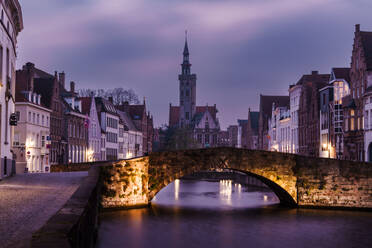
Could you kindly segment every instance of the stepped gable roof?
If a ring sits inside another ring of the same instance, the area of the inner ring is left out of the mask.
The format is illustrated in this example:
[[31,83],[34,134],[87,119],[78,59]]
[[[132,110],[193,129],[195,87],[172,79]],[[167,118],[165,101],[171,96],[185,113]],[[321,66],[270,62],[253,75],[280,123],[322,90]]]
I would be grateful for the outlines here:
[[[208,111],[211,115],[213,117],[214,121],[217,121],[216,115],[218,111],[216,107],[217,106],[196,106],[196,112],[193,117],[192,120],[194,123],[198,123],[202,117],[204,113],[208,110]],[[170,106],[169,119],[169,125],[172,126],[178,125],[180,116],[180,107],[178,106]]]
[[250,121],[250,127],[252,131],[253,129],[254,134],[258,134],[259,118],[259,112],[249,112],[249,117],[248,117]]
[[372,32],[360,31],[361,40],[364,52],[365,62],[366,62],[367,70],[372,70]]
[[85,114],[89,115],[90,113],[91,106],[92,102],[92,97],[80,97],[79,100],[81,101],[82,109],[82,113]]
[[117,110],[117,112],[121,120],[123,121],[124,125],[124,130],[127,131],[138,131],[138,130],[134,124],[132,120],[128,114],[129,113],[127,113],[123,111]]
[[333,68],[332,70],[335,77],[335,79],[343,79],[348,82],[350,82],[350,68]]
[[275,104],[275,106],[278,107],[289,107],[290,99],[290,97],[288,96],[274,96],[260,95],[260,110],[262,113],[264,117],[271,117],[272,111],[272,106],[274,102]]
[[211,114],[215,121],[216,119],[216,115],[218,111],[215,105],[213,106],[196,106],[196,114],[201,113],[203,113],[207,111],[208,110],[210,114]]
[[169,115],[169,126],[174,126],[178,125],[180,116],[180,107],[178,106],[170,106]]

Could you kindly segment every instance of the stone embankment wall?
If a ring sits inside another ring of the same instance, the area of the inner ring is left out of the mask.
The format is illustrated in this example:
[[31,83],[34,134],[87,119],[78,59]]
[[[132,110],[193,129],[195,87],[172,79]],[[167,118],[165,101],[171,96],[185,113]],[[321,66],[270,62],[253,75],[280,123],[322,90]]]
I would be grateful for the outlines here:
[[77,190],[62,208],[53,216],[46,223],[40,230],[33,234],[31,245],[32,248],[44,248],[57,247],[61,248],[68,247],[94,247],[98,228],[98,217],[101,189],[99,177],[100,177],[100,167],[96,166],[92,166],[88,172],[88,176]]
[[215,169],[231,169],[246,173],[251,176],[255,177],[263,182],[275,192],[283,205],[306,207],[357,208],[372,209],[372,164],[349,161],[343,161],[331,159],[314,158],[274,152],[245,150],[233,148],[216,148],[208,149],[153,153],[147,157],[115,163],[107,167],[104,177],[105,181],[102,205],[107,208],[128,207],[147,204],[161,189],[176,179],[200,171]]
[[114,161],[98,161],[96,162],[91,162],[79,163],[63,164],[51,165],[51,172],[65,172],[84,171],[89,171],[90,168],[95,165],[103,166],[108,165],[112,165]]
[[149,203],[148,194],[148,165],[149,167],[148,157],[116,162],[109,166],[102,167],[101,177],[102,179],[102,191],[101,204],[103,208],[128,208],[144,206]]
[[309,158],[307,157],[297,156],[295,170],[297,178],[298,198],[298,202],[299,206],[327,207],[354,208],[368,208],[372,209],[372,164],[330,159]]

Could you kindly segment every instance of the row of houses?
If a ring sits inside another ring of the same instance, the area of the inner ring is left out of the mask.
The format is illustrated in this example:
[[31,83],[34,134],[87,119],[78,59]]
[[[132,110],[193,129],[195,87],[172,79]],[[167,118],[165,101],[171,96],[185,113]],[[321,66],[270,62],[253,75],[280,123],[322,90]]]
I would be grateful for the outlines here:
[[372,161],[372,32],[361,31],[359,23],[355,27],[355,34],[350,68],[332,68],[330,74],[321,74],[317,71],[301,76],[299,80],[289,86],[288,96],[276,96],[260,95],[260,105],[258,111],[249,111],[246,127],[241,139],[246,141],[240,146],[247,148],[292,153],[316,157],[323,157],[361,161]]
[[131,105],[127,102],[115,105],[112,98],[107,99],[100,97],[80,97],[76,91],[74,82],[70,82],[70,89],[65,88],[65,72],[50,74],[37,68],[33,63],[26,63],[22,69],[16,72],[15,111],[18,122],[14,129],[14,133],[12,141],[12,151],[16,164],[16,172],[49,172],[51,164],[79,163],[93,161],[125,159],[139,156],[152,151],[153,125],[153,118],[146,110],[146,103],[135,105]]

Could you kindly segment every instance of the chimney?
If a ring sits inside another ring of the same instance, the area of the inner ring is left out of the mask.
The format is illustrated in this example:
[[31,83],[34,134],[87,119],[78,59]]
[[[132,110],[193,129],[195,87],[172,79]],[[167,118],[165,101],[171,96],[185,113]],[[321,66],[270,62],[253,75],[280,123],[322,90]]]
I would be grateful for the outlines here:
[[355,27],[355,31],[356,33],[360,32],[360,24],[356,24]]
[[111,96],[107,99],[112,103],[113,103],[113,97]]
[[75,93],[75,84],[72,80],[70,83],[70,91],[71,93]]
[[311,75],[318,75],[318,71],[313,71],[312,70]]
[[59,83],[63,86],[61,87],[65,88],[65,75],[64,71],[61,73],[59,73]]

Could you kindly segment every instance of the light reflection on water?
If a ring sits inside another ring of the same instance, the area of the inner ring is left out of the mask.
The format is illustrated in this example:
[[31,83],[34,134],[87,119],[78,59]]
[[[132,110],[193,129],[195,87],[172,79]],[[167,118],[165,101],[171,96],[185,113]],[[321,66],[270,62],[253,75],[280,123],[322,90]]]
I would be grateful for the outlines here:
[[231,180],[207,181],[183,180],[176,180],[158,193],[152,201],[152,205],[157,206],[173,206],[189,208],[202,208],[225,209],[236,209],[258,207],[271,205],[280,203],[278,199],[274,193],[263,188],[251,187],[242,187],[242,185]]
[[178,180],[158,193],[151,208],[138,209],[105,213],[101,214],[101,224],[98,237],[97,247],[121,247],[132,248],[175,247],[179,248],[202,247],[214,248],[218,247],[287,247],[291,248],[304,247],[330,247],[371,247],[372,237],[372,213],[368,212],[335,211],[325,210],[288,209],[275,207],[278,200],[274,193],[249,187],[227,180],[216,182],[185,180]]

